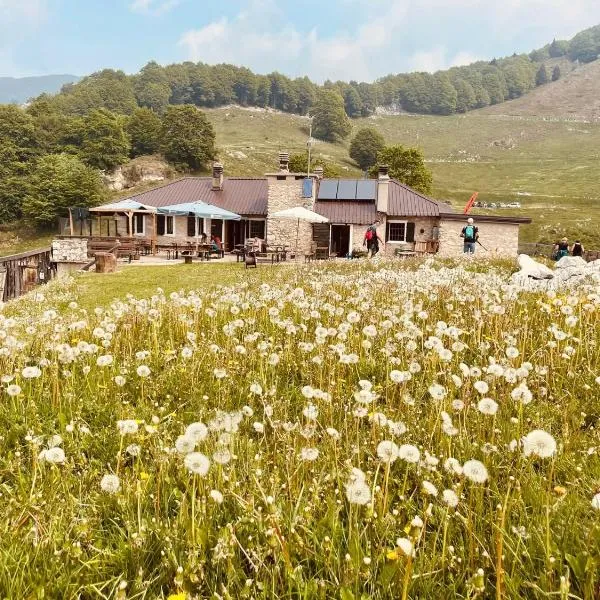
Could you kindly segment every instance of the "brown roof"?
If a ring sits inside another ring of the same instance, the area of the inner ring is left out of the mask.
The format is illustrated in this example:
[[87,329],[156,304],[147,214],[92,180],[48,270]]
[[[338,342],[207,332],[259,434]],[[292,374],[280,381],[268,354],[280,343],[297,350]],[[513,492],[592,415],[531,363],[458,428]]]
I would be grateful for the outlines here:
[[[453,209],[448,205],[429,198],[396,180],[391,180],[389,186],[389,193],[387,217],[439,217],[441,213],[453,213]],[[314,211],[327,217],[332,223],[347,224],[370,224],[377,218],[376,201],[359,201],[352,199],[339,199],[328,201],[316,201]]]
[[314,211],[328,218],[331,223],[345,224],[370,225],[378,216],[375,203],[371,202],[349,201],[316,201]]
[[241,215],[250,216],[266,216],[267,212],[268,188],[266,179],[224,178],[223,190],[212,191],[212,178],[187,177],[130,197],[145,205],[156,207],[162,207],[189,202],[205,202]]
[[[403,184],[396,180],[391,180],[389,186],[388,217],[439,217],[441,210],[441,203],[435,200],[431,199]],[[443,205],[443,211],[453,211],[448,205]]]
[[453,221],[465,221],[470,217],[474,218],[475,223],[481,222],[480,223],[491,222],[511,224],[528,224],[532,223],[532,219],[528,217],[521,217],[506,215],[472,214],[474,213],[466,214],[455,213],[453,214],[442,214],[442,219]]

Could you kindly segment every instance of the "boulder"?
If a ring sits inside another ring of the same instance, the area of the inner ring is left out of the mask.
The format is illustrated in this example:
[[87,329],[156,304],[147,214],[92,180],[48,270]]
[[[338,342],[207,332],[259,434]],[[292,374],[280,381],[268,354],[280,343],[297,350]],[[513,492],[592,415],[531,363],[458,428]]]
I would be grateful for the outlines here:
[[521,254],[518,258],[518,263],[521,268],[520,274],[536,280],[551,279],[555,276],[554,272],[548,267],[536,261],[527,255]]

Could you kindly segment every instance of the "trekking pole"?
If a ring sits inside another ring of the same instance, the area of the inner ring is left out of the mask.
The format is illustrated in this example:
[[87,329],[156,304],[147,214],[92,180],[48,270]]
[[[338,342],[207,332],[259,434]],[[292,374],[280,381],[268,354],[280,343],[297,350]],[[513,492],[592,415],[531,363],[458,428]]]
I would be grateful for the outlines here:
[[482,244],[481,243],[479,240],[476,240],[476,241],[484,250],[489,251],[488,248],[487,248]]

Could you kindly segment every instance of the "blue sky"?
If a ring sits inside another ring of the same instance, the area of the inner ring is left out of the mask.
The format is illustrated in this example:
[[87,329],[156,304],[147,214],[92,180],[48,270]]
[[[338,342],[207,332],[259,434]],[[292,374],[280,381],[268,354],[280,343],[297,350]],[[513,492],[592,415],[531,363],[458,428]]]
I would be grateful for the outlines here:
[[151,59],[163,64],[191,60],[210,63],[227,62],[248,66],[260,74],[277,70],[291,76],[308,75],[315,80],[352,78],[369,81],[386,74],[415,70],[433,71],[453,65],[525,51],[538,47],[555,37],[568,38],[581,29],[600,23],[600,0],[378,0],[222,0],[218,2],[206,0],[0,0],[0,76],[22,76],[56,73],[86,74],[105,67],[120,68],[131,74]]

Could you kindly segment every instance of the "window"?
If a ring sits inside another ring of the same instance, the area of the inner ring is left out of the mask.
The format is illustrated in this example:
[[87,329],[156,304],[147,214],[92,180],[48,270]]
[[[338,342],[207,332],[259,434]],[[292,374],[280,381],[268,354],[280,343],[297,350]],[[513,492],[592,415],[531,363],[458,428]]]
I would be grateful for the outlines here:
[[265,220],[249,220],[249,233],[248,238],[254,238],[265,239]]
[[387,242],[397,243],[406,241],[406,222],[392,222],[388,221],[387,226]]
[[167,216],[166,219],[166,229],[165,234],[168,235],[174,235],[175,231],[174,224],[174,216]]
[[145,215],[140,213],[133,214],[133,233],[136,235],[145,235]]
[[157,235],[161,236],[166,235],[174,235],[175,230],[174,227],[174,216],[157,215],[157,222],[156,220],[157,228]]

